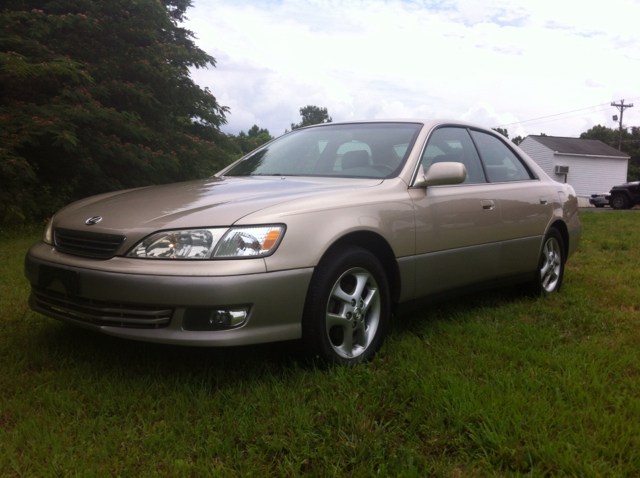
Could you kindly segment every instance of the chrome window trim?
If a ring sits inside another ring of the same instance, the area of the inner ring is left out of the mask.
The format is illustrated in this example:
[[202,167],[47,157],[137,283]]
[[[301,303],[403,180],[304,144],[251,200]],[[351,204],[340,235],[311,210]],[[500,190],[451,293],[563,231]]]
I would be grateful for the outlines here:
[[[486,186],[507,184],[530,183],[533,181],[540,181],[539,177],[527,180],[508,181],[496,182],[474,183],[465,183],[449,185],[439,185],[429,186],[429,188],[455,188],[459,187],[482,186]],[[409,186],[409,189],[426,189],[416,186]]]

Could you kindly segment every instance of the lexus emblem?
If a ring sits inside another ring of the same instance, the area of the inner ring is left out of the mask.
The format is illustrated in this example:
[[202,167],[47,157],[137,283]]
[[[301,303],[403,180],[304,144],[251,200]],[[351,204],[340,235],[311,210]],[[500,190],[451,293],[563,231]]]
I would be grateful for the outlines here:
[[99,223],[102,219],[102,217],[100,216],[95,216],[90,218],[85,221],[85,224],[90,226]]

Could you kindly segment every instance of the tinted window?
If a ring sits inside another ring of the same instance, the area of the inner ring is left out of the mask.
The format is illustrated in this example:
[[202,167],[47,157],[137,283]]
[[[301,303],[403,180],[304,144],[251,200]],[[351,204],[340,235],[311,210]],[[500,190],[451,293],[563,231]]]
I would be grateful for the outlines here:
[[499,139],[491,135],[472,130],[471,133],[479,152],[485,167],[486,174],[490,182],[520,181],[532,179],[530,174],[519,158]]
[[467,176],[464,183],[482,183],[486,182],[480,161],[474,145],[466,129],[453,127],[444,127],[436,130],[432,133],[422,157],[421,162],[425,173],[433,163],[440,162],[460,162],[464,164],[467,170]]
[[229,176],[270,175],[337,176],[350,177],[379,178],[393,177],[399,172],[422,125],[410,123],[367,123],[361,124],[331,125],[295,131],[271,143],[249,155],[225,174]]

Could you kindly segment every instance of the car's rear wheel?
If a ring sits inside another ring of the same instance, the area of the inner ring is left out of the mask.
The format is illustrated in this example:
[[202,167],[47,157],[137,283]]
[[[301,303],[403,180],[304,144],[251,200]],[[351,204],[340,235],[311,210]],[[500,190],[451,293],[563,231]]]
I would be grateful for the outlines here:
[[545,296],[559,291],[562,283],[564,272],[564,267],[566,259],[565,255],[564,242],[561,234],[557,229],[551,228],[545,236],[534,281],[530,285],[530,292],[537,296],[544,295]]
[[376,257],[365,249],[352,246],[340,246],[329,252],[322,260],[315,271],[308,292],[302,326],[303,332],[303,343],[307,352],[313,357],[317,357],[324,361],[344,365],[350,365],[371,359],[383,343],[390,318],[390,298],[388,282],[384,269]]
[[629,208],[629,202],[626,196],[625,196],[621,194],[616,194],[610,197],[610,204],[612,208],[617,209],[625,209]]

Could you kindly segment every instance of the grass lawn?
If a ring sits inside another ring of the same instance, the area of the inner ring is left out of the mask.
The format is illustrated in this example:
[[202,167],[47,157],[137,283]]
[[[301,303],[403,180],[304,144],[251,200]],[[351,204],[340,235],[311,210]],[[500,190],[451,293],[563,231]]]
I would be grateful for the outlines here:
[[26,305],[29,289],[21,268],[27,247],[40,237],[40,229],[0,229],[0,476],[88,477],[101,476],[348,476],[352,477],[497,476],[640,476],[640,214],[634,211],[583,213],[584,234],[579,250],[568,263],[562,292],[544,300],[524,297],[513,290],[500,290],[440,303],[394,320],[387,342],[374,361],[351,369],[318,367],[295,358],[291,345],[279,344],[228,349],[197,349],[125,341],[76,328],[31,312]]

